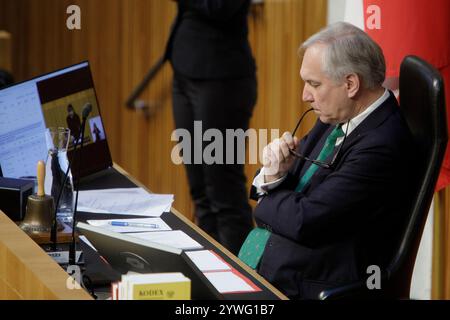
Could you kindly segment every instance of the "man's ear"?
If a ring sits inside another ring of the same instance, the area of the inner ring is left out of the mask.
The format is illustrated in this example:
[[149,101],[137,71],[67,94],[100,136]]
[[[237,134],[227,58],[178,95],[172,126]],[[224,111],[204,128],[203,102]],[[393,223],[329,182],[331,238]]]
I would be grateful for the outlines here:
[[350,98],[354,98],[358,92],[361,84],[360,79],[358,75],[354,73],[350,73],[352,74],[347,75],[345,79],[346,87],[349,99]]

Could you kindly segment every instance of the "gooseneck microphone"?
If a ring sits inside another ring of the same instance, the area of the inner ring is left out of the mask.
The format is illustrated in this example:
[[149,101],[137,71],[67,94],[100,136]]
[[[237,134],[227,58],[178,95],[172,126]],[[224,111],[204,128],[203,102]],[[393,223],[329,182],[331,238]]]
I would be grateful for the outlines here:
[[[71,165],[70,160],[66,171],[64,175],[63,181],[61,185],[55,205],[55,210],[53,215],[51,232],[50,239],[52,243],[53,249],[54,250],[56,250],[57,242],[57,214],[59,205],[63,191],[64,187],[66,184],[68,177],[68,175],[71,169]],[[75,141],[74,146],[73,153],[75,154],[76,151],[79,144],[78,142],[80,137],[78,136]]]
[[[87,118],[92,110],[92,104],[90,103],[86,103],[82,111],[82,120],[85,122]],[[83,130],[82,133],[83,135]]]
[[84,138],[85,127],[87,118],[92,110],[92,105],[88,102],[83,109],[82,113],[81,136],[81,144],[79,153],[78,158],[78,170],[76,178],[76,187],[75,185],[76,193],[74,211],[73,215],[72,224],[72,234],[71,243],[69,249],[69,265],[76,265],[76,245],[75,232],[77,211],[79,188],[80,175],[81,167],[81,163]]
[[[57,215],[59,204],[63,191],[65,185],[67,181],[69,172],[70,172],[72,165],[73,164],[69,161],[67,169],[64,175],[63,181],[61,185],[55,205],[55,210],[53,216],[51,232],[50,236],[50,240],[52,243],[53,250],[56,250],[57,244]],[[73,154],[75,155],[78,147],[84,138],[84,134],[83,136],[84,130],[85,122],[89,114],[92,110],[92,106],[91,103],[86,103],[82,111],[82,118],[84,123],[81,124],[82,130],[76,139],[74,145]]]
[[[64,174],[63,182],[62,182],[55,205],[55,211],[53,215],[52,226],[50,233],[50,240],[52,243],[53,250],[55,250],[58,243],[57,236],[58,238],[57,228],[58,230],[58,221],[57,221],[59,202],[61,201],[61,197],[69,175],[70,170],[72,167],[72,163],[69,161],[66,172]],[[84,105],[82,113],[83,120],[88,117],[89,114],[92,110],[92,106],[89,102]],[[81,137],[82,132],[80,132],[74,143],[73,148],[73,153],[75,156],[78,146],[80,145]]]

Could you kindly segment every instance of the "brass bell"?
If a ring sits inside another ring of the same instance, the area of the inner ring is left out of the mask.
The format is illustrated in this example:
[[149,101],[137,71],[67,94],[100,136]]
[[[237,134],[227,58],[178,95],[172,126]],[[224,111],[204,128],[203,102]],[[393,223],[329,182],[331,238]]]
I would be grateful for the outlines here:
[[[45,164],[43,161],[39,161],[37,165],[37,173],[38,191],[36,195],[29,195],[26,208],[26,214],[24,219],[19,225],[22,230],[31,235],[37,235],[48,234],[51,232],[52,224],[55,212],[55,206],[53,197],[45,194],[44,186],[45,176]],[[62,225],[58,224],[58,231],[63,229]]]

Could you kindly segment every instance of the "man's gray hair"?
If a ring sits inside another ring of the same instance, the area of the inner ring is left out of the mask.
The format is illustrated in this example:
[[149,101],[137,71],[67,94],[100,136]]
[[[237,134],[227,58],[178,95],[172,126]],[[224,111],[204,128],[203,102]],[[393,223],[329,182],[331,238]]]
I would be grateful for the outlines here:
[[306,40],[301,46],[299,51],[304,52],[310,47],[316,44],[320,43],[327,46],[323,57],[323,71],[332,79],[337,82],[342,80],[348,74],[355,73],[360,77],[363,87],[371,89],[381,85],[385,79],[385,73],[386,69],[384,56],[381,48],[365,32],[353,25],[345,22],[336,22],[326,27]]

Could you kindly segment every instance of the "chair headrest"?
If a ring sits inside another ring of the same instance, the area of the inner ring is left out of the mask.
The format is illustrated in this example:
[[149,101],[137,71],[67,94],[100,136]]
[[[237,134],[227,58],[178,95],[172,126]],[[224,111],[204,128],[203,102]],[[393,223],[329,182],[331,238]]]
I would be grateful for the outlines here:
[[415,56],[407,56],[402,62],[400,70],[400,106],[417,145],[420,149],[420,154],[428,158],[433,147],[439,146],[446,142],[447,138],[447,130],[444,91],[444,86],[442,78],[439,72],[432,66],[423,60]]

